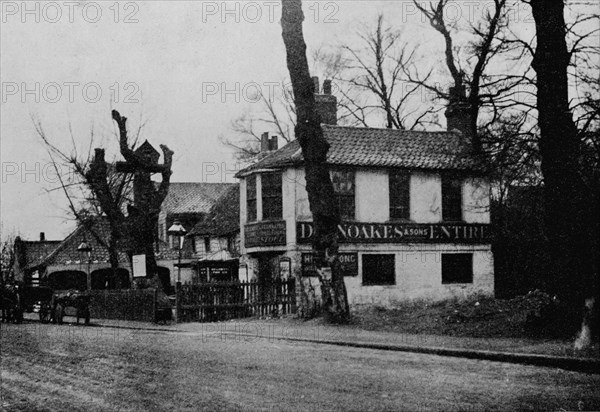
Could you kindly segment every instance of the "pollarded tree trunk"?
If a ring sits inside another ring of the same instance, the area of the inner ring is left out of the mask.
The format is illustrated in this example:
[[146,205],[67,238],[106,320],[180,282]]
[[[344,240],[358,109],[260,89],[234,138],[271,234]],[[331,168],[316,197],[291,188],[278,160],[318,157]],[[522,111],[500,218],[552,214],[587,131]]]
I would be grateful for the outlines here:
[[[570,58],[567,48],[565,37],[564,5],[563,0],[531,0],[531,5],[536,26],[537,46],[533,62],[533,67],[537,74],[537,106],[539,114],[541,166],[544,179],[545,195],[546,227],[554,258],[553,291],[578,314],[584,309],[584,300],[597,293],[598,283],[592,260],[594,255],[591,246],[590,236],[598,236],[589,232],[590,225],[592,198],[581,177],[579,158],[580,144],[577,131],[569,105],[567,71]],[[577,325],[567,325],[572,328]]]
[[315,229],[315,234],[313,242],[314,260],[320,277],[324,309],[330,320],[343,323],[349,319],[349,308],[344,280],[340,268],[338,253],[337,227],[340,221],[339,211],[334,199],[334,191],[326,159],[329,145],[325,139],[320,125],[321,120],[315,108],[314,85],[310,76],[306,54],[306,46],[303,35],[302,24],[304,19],[301,0],[282,0],[282,32],[287,54],[287,64],[292,84],[297,116],[297,124],[295,128],[295,135],[300,144],[305,162],[306,186]]
[[[129,147],[126,123],[128,118],[120,115],[118,111],[112,110],[112,116],[119,128],[120,151],[126,161],[117,163],[117,172],[134,173],[133,185],[134,197],[134,205],[128,205],[127,228],[131,254],[144,254],[146,258],[147,279],[155,287],[161,286],[158,274],[154,248],[155,235],[161,206],[169,190],[173,152],[166,145],[160,145],[164,158],[164,165],[156,164],[149,158],[135,152]],[[151,178],[152,173],[160,173],[162,177],[161,183],[156,187]]]

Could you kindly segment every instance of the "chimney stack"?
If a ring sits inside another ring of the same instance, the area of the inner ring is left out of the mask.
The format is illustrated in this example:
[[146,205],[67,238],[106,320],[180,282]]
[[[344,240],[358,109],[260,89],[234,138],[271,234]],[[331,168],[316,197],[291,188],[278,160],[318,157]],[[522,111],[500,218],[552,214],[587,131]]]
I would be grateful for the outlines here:
[[323,94],[326,95],[331,95],[332,93],[332,81],[329,79],[323,81]]
[[260,153],[264,153],[277,150],[278,148],[278,137],[276,136],[269,136],[269,132],[264,132],[261,136],[261,142]]
[[452,86],[449,91],[449,96],[450,94],[448,105],[445,111],[445,115],[447,120],[447,131],[457,130],[461,132],[463,136],[470,139],[470,124],[469,120],[470,114],[465,90],[463,86]]
[[315,88],[315,96],[316,109],[320,116],[322,123],[332,125],[337,125],[337,98],[331,94],[332,90],[332,84],[331,80],[325,80],[323,83],[323,94],[319,94],[317,90],[320,90],[318,83],[318,77],[313,77],[313,81],[317,81]]
[[269,149],[270,151],[274,151],[278,150],[278,136],[275,135],[270,137],[268,143]]
[[269,151],[269,134],[268,132],[264,132],[261,136],[261,143],[260,152],[265,152]]
[[313,93],[315,94],[319,94],[320,90],[319,76],[315,76],[311,77],[311,78],[313,82]]
[[40,232],[40,240],[41,242],[45,241],[45,232]]

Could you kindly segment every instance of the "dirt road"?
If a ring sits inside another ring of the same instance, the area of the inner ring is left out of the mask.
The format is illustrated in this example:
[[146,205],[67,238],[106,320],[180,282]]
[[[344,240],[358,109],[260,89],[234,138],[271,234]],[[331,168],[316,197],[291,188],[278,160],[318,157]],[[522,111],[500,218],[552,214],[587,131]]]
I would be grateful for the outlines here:
[[1,325],[1,376],[0,410],[94,410],[238,410],[265,411],[294,410],[457,410],[600,410],[600,376],[538,367],[423,355],[279,341],[238,336],[225,336],[218,333],[170,332],[30,323],[22,325]]

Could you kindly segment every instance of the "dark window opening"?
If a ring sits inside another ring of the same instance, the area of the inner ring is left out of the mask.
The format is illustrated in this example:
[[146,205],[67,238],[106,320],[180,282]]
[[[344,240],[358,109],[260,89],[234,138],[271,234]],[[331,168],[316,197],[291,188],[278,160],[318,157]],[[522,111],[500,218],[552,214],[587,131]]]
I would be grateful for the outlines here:
[[410,174],[402,171],[391,171],[389,174],[389,188],[390,210],[390,219],[410,219]]
[[204,244],[205,252],[210,252],[211,250],[211,246],[210,239],[209,237],[205,237],[204,240]]
[[473,255],[469,253],[454,253],[452,254],[442,254],[442,284],[461,283],[473,283]]
[[459,178],[446,177],[442,177],[442,217],[444,221],[462,221],[462,182]]
[[281,173],[267,173],[261,175],[262,185],[262,198],[263,220],[276,219],[282,219],[282,177]]
[[355,220],[355,176],[354,171],[342,171],[338,170],[336,171],[331,171],[330,174],[332,181],[336,201],[340,212],[340,216],[342,220]]
[[392,254],[364,254],[362,257],[362,263],[363,285],[395,285],[395,256]]
[[251,175],[246,178],[246,186],[247,208],[247,219],[250,223],[257,220],[257,204],[256,181],[256,175]]

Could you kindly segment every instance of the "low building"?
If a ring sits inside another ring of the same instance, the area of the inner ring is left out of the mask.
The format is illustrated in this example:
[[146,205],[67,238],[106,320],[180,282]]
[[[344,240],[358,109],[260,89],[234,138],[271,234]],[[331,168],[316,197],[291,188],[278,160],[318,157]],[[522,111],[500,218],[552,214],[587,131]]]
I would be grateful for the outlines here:
[[[490,186],[483,169],[472,154],[470,142],[459,132],[423,132],[387,129],[344,127],[323,123],[323,133],[330,146],[327,159],[342,220],[339,226],[340,258],[343,264],[350,304],[392,305],[396,302],[418,299],[439,300],[476,294],[492,295],[494,291],[494,276],[490,234]],[[314,229],[306,189],[304,162],[299,142],[293,141],[239,172],[240,198],[241,261],[247,264],[252,276],[265,283],[273,279],[293,276],[306,287],[318,284],[312,264],[311,240]],[[329,104],[319,108],[322,112],[336,107]],[[317,98],[317,103],[330,100],[333,96]],[[322,119],[336,119],[326,112]]]
[[[15,242],[15,273],[18,280],[30,284],[46,283],[55,289],[110,289],[131,287],[133,276],[132,264],[124,246],[119,249],[119,279],[117,283],[112,274],[107,247],[110,230],[109,222],[105,218],[101,218],[88,227],[80,225],[62,241],[46,241],[44,235],[40,241],[28,241],[17,238]],[[195,238],[187,236],[184,240],[181,256],[182,266],[180,270],[177,266],[179,256],[178,239],[167,234],[168,229],[177,219],[189,231],[199,222],[206,218],[218,200],[229,190],[237,188],[237,184],[209,183],[183,183],[173,182],[162,206],[158,224],[155,254],[158,267],[158,274],[166,293],[173,293],[175,282],[179,279],[184,283],[191,283],[195,273],[190,267],[190,263],[198,260],[204,254],[196,254]],[[82,252],[77,249],[84,241],[89,245],[91,252]]]
[[240,239],[239,222],[239,185],[235,184],[228,188],[226,192],[218,199],[208,215],[191,230],[188,236],[194,239],[195,249],[195,257],[199,259],[193,266],[196,272],[192,283],[200,283],[214,281],[229,281],[237,279],[238,273]]

